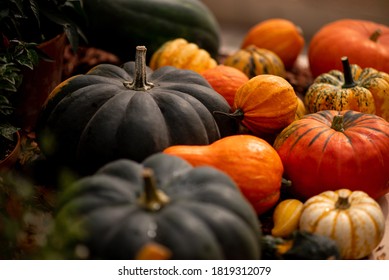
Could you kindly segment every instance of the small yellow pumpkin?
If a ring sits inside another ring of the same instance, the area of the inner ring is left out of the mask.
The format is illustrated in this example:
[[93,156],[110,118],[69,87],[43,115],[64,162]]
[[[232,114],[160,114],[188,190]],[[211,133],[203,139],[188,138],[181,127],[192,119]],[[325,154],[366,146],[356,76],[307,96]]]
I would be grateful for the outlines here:
[[284,64],[280,57],[277,54],[270,50],[262,48],[259,48],[254,45],[250,45],[243,49],[241,49],[234,53],[230,55],[224,60],[223,64],[225,65],[234,67],[240,70],[244,73],[250,78],[254,77],[261,74],[269,74],[276,75],[281,77],[285,77],[286,73]]
[[271,234],[276,237],[287,237],[292,234],[296,230],[297,230],[299,226],[299,222],[303,207],[303,203],[299,200],[295,199],[285,199],[278,203],[274,210],[273,215],[273,220],[274,226],[271,231]]
[[199,73],[217,66],[217,63],[206,50],[199,48],[195,43],[191,43],[186,40],[182,38],[179,38],[165,42],[152,56],[149,65],[151,69],[155,70],[164,66],[173,66],[180,69],[192,70]]
[[384,234],[385,220],[383,213],[378,203],[364,192],[360,191],[351,191],[347,189],[340,189],[336,191],[326,191],[310,198],[304,203],[299,225],[300,230],[304,230],[309,232],[326,236],[336,241],[339,247],[342,259],[360,259],[369,255],[380,242]]

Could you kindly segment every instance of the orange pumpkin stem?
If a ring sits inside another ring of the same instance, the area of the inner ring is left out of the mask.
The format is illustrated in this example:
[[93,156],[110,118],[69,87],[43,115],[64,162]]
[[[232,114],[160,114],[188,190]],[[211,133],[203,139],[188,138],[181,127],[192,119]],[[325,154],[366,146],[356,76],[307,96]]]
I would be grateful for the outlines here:
[[134,80],[131,82],[127,81],[123,82],[123,85],[127,88],[132,90],[141,91],[146,91],[154,87],[154,84],[147,81],[146,68],[146,52],[147,50],[145,46],[137,46],[136,48],[135,63],[135,67]]
[[376,42],[377,42],[378,38],[382,35],[382,30],[380,29],[376,29],[378,30],[375,30],[369,38],[371,41]]
[[347,57],[342,57],[341,59],[343,67],[344,78],[345,80],[343,85],[342,88],[351,88],[356,86],[356,84],[352,76],[352,73],[349,61]]
[[160,210],[164,206],[170,202],[170,200],[168,196],[160,190],[157,189],[153,170],[149,168],[145,168],[142,174],[144,181],[144,191],[141,195],[139,199],[139,203],[143,206],[144,209],[154,212]]

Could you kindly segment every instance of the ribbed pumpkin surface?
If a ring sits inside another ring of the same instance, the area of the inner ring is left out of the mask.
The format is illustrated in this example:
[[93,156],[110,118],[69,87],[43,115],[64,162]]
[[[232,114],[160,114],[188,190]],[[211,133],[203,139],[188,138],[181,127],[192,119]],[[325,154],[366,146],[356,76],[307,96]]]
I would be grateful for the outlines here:
[[385,219],[378,203],[365,193],[358,191],[352,191],[345,189],[341,189],[336,191],[327,191],[311,198],[304,203],[303,210],[300,219],[300,229],[309,232],[326,236],[336,241],[340,249],[341,257],[345,259],[359,259],[367,256],[378,245],[382,238],[384,233]]
[[335,190],[341,188],[347,188],[351,190],[362,190],[376,199],[389,192],[389,123],[375,115],[351,111],[342,111],[326,110],[304,116],[303,118],[294,122],[282,131],[275,140],[274,146],[281,158],[285,169],[284,176],[292,181],[291,191],[296,195],[305,199],[318,194],[327,190]]

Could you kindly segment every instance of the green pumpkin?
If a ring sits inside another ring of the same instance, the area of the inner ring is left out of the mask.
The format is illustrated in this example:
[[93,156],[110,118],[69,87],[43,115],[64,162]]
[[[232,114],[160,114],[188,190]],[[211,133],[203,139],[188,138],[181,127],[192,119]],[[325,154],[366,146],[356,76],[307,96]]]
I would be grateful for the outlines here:
[[[50,236],[51,249],[56,252],[65,253],[68,248],[74,254],[73,246],[86,248],[89,254],[83,258],[94,259],[134,259],[142,248],[148,244],[160,244],[171,252],[170,259],[259,259],[261,230],[259,221],[252,207],[244,198],[231,178],[224,173],[212,167],[194,167],[179,157],[158,153],[147,158],[142,164],[126,159],[117,160],[102,167],[96,174],[80,179],[66,188],[59,200],[58,211],[55,217],[55,230]],[[74,255],[65,258],[80,258],[80,256]]]
[[137,161],[141,161],[151,154],[162,151],[169,146],[179,144],[187,144],[196,145],[209,144],[236,131],[236,122],[212,115],[214,111],[230,112],[230,107],[227,101],[211,87],[203,77],[193,71],[183,70],[168,66],[154,71],[145,66],[145,47],[138,47],[136,61],[126,63],[121,67],[105,64],[98,65],[86,74],[72,77],[57,86],[50,95],[43,109],[36,128],[38,142],[43,153],[49,160],[73,167],[83,173],[91,173],[104,164],[119,158],[127,158]]
[[196,43],[199,47],[206,50],[216,59],[220,44],[219,25],[213,14],[201,1],[192,0],[89,0],[84,0],[83,5],[88,22],[86,33],[89,42],[93,45],[111,52],[119,56],[124,61],[134,60],[132,50],[138,45],[146,45],[151,56],[166,41],[178,38],[182,38],[186,39],[190,42]]

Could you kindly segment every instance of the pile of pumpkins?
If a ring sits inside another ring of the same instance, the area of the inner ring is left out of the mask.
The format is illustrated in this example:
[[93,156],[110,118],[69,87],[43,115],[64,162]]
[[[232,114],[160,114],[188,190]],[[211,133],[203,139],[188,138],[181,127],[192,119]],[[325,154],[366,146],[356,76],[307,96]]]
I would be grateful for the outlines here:
[[[219,62],[217,57],[195,43],[181,37],[166,41],[147,58],[147,45],[136,46],[135,59],[120,66],[104,64],[98,65],[85,74],[69,78],[55,88],[45,103],[36,129],[39,146],[48,160],[60,166],[69,166],[84,177],[64,189],[60,199],[52,243],[60,249],[74,247],[73,256],[103,259],[261,259],[269,253],[269,242],[276,253],[271,258],[286,258],[294,250],[300,250],[294,258],[328,258],[359,259],[368,256],[381,240],[384,233],[385,219],[377,200],[389,191],[389,92],[388,57],[380,60],[378,48],[372,56],[360,55],[362,46],[349,47],[352,53],[338,53],[324,44],[334,45],[333,40],[350,38],[345,36],[330,40],[331,28],[338,30],[366,27],[373,31],[377,26],[388,41],[389,28],[368,22],[344,20],[333,23],[319,31],[310,44],[308,54],[315,80],[301,99],[286,78],[286,72],[292,69],[305,44],[301,31],[294,23],[284,19],[271,19],[259,23],[248,31],[239,50]],[[273,212],[272,238],[262,236],[260,216]],[[308,242],[313,237],[322,239],[299,249],[289,240],[304,239]],[[290,199],[283,199],[282,191],[285,184]]]

